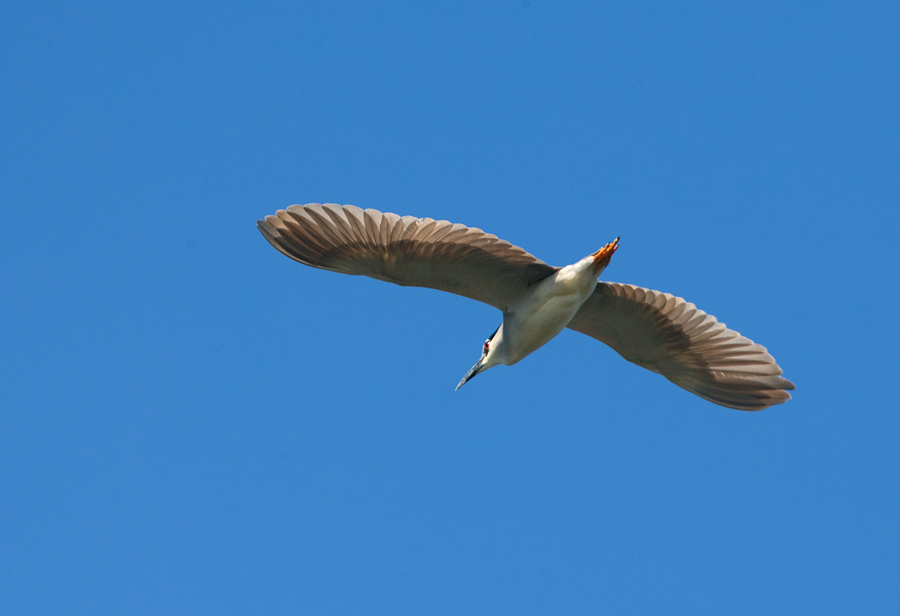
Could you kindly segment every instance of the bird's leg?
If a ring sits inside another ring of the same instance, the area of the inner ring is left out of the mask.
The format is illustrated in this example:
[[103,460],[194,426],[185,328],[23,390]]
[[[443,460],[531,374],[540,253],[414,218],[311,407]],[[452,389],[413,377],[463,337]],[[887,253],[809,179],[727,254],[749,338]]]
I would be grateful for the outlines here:
[[609,243],[599,250],[591,255],[593,258],[593,267],[595,275],[598,275],[609,263],[613,254],[616,252],[619,241],[619,236],[616,239]]

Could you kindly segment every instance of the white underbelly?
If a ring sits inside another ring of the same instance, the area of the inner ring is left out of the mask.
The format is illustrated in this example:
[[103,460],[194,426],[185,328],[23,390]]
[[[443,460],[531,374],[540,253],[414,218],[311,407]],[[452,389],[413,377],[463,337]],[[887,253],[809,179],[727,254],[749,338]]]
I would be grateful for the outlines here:
[[526,305],[521,306],[504,317],[504,337],[508,338],[509,350],[505,363],[512,365],[548,342],[562,331],[571,320],[582,304],[582,297],[578,292],[573,294],[557,295]]

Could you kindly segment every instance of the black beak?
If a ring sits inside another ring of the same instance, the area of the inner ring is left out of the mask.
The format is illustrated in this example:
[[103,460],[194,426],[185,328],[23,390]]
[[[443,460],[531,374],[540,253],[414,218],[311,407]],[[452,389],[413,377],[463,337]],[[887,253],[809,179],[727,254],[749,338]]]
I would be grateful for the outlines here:
[[462,387],[462,386],[481,371],[483,367],[483,357],[471,368],[461,380],[456,387],[455,391]]

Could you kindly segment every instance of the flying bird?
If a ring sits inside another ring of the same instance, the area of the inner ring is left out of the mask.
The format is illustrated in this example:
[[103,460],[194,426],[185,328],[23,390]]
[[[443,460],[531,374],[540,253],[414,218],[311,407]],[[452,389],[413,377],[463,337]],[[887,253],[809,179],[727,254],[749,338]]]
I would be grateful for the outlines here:
[[618,239],[573,264],[562,267],[551,266],[518,247],[481,230],[446,221],[395,215],[349,205],[311,203],[291,206],[257,222],[260,231],[273,247],[290,258],[311,267],[352,275],[363,275],[404,286],[429,287],[487,303],[503,312],[503,322],[483,344],[480,358],[457,385],[457,390],[471,378],[499,364],[513,365],[545,344],[567,327],[602,341],[627,360],[659,374],[679,386],[713,403],[740,410],[759,410],[787,401],[794,387],[765,348],[740,335],[679,296],[626,284],[597,281],[618,247]]

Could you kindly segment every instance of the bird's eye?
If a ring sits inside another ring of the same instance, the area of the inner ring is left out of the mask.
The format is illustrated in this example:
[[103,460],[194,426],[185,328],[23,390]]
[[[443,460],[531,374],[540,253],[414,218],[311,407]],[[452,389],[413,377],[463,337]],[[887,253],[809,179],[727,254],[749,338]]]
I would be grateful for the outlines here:
[[483,349],[483,354],[487,354],[489,350],[490,340],[486,340]]

